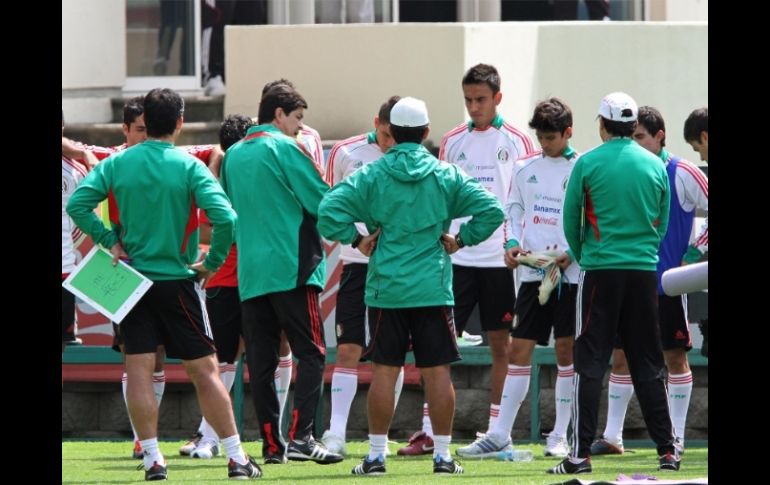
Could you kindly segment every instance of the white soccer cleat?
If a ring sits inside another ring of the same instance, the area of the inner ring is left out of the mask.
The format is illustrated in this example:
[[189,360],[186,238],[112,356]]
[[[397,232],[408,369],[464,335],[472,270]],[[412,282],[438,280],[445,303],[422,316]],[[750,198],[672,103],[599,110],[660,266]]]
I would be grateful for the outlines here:
[[467,332],[463,331],[461,335],[457,340],[458,347],[467,347],[480,345],[483,341],[483,337],[480,335],[474,335]]
[[569,447],[564,436],[557,436],[549,434],[546,439],[546,445],[544,449],[544,456],[550,456],[563,458],[569,455]]
[[214,456],[219,455],[218,443],[211,441],[201,441],[197,447],[192,451],[191,456],[192,458],[205,459],[210,459]]
[[466,459],[482,459],[486,458],[495,459],[500,451],[506,451],[512,448],[512,442],[510,437],[502,444],[496,442],[493,438],[486,434],[483,438],[477,438],[474,442],[467,446],[458,448],[456,454]]
[[331,430],[326,430],[322,436],[321,441],[328,451],[337,454],[346,455],[346,444],[345,439],[338,435],[331,432]]

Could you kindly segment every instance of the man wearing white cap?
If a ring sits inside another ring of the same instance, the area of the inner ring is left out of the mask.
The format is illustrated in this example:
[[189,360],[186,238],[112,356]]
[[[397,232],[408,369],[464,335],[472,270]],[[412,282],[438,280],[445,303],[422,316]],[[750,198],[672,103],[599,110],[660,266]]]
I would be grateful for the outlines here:
[[612,351],[614,336],[618,333],[627,357],[634,386],[650,436],[657,445],[660,470],[678,471],[680,462],[668,406],[657,302],[657,276],[658,248],[668,226],[670,198],[669,181],[663,161],[631,139],[637,124],[638,109],[634,100],[626,93],[616,92],[608,95],[601,101],[599,109],[599,131],[603,144],[585,153],[577,162],[569,180],[563,210],[565,236],[582,269],[577,297],[576,336],[574,347],[575,389],[572,419],[574,430],[571,454],[547,473],[572,474],[591,473],[590,446],[596,431],[602,382]]
[[[425,102],[408,96],[395,104],[390,113],[391,131],[396,143],[378,162],[366,165],[339,183],[326,194],[319,208],[318,229],[327,239],[353,245],[370,258],[366,281],[365,302],[369,308],[371,339],[365,354],[373,361],[373,377],[368,396],[368,408],[370,448],[368,455],[351,472],[356,475],[377,475],[385,473],[385,452],[388,430],[393,414],[394,386],[411,340],[417,366],[422,372],[434,430],[433,473],[463,474],[463,468],[453,460],[449,452],[455,400],[449,364],[460,359],[454,329],[451,261],[448,254],[461,247],[477,245],[490,236],[503,220],[502,207],[495,197],[454,165],[442,164],[420,144],[429,134],[429,120]],[[456,237],[447,234],[452,218],[472,216],[459,230]],[[370,235],[364,236],[356,230],[355,222],[364,222]]]

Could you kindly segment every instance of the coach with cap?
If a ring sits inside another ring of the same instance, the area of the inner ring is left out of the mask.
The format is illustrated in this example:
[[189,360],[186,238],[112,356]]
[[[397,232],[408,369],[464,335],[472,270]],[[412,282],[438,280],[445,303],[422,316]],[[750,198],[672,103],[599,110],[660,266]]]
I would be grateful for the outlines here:
[[602,381],[613,347],[613,338],[618,334],[627,357],[633,382],[649,434],[657,446],[660,470],[678,470],[680,462],[674,443],[673,429],[667,402],[664,360],[659,336],[656,271],[658,247],[667,229],[669,209],[669,183],[663,162],[630,138],[637,124],[638,109],[635,101],[626,93],[616,92],[608,95],[601,101],[598,114],[599,130],[603,143],[583,155],[577,162],[568,182],[564,205],[564,229],[567,240],[583,271],[579,287],[574,350],[575,392],[571,454],[548,473],[591,473],[590,446],[596,432]]
[[[351,472],[357,475],[384,474],[388,430],[393,413],[395,383],[411,340],[416,362],[424,380],[434,433],[433,473],[463,473],[463,468],[452,459],[449,451],[455,402],[449,364],[460,359],[456,341],[453,319],[452,267],[448,252],[478,244],[490,236],[503,221],[503,210],[496,197],[454,165],[442,163],[420,144],[429,134],[429,119],[425,102],[406,96],[391,109],[391,131],[396,143],[382,158],[362,168],[338,184],[326,194],[319,208],[318,230],[328,239],[351,244],[370,257],[366,283],[365,302],[369,308],[370,342],[365,353],[373,361],[373,376],[368,395],[370,453]],[[455,235],[446,234],[453,218],[473,216]],[[357,232],[355,222],[364,222],[371,235],[365,237]]]

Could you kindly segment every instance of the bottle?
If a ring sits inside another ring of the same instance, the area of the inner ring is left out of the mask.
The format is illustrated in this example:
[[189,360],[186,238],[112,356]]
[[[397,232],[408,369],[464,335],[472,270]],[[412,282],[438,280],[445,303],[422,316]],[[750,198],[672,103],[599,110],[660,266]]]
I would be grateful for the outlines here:
[[498,452],[496,456],[497,460],[503,461],[522,462],[531,462],[533,459],[533,454],[531,450],[527,449],[509,449],[502,451]]

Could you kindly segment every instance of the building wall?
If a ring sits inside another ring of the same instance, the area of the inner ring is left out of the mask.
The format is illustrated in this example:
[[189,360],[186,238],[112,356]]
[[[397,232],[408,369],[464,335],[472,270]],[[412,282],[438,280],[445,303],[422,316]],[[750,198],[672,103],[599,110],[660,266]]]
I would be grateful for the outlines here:
[[462,97],[461,78],[467,68],[479,62],[493,63],[501,71],[503,99],[499,109],[507,120],[524,129],[537,101],[549,96],[561,97],[573,108],[574,128],[573,146],[582,152],[600,143],[596,113],[601,97],[613,91],[626,91],[640,103],[658,107],[666,118],[669,136],[666,144],[672,152],[696,158],[681,136],[684,119],[694,109],[708,104],[708,23],[700,22],[498,22],[486,23],[330,25],[228,27],[226,31],[226,72],[228,91],[224,112],[257,115],[262,85],[281,76],[292,80],[310,104],[305,120],[327,139],[341,139],[369,130],[377,108],[388,96],[395,94],[415,96],[426,100],[431,118],[431,142],[437,145],[444,133],[467,118]]
[[90,122],[105,122],[111,120],[110,97],[119,96],[126,77],[126,8],[124,0],[64,0],[62,4],[62,105],[67,123]]

